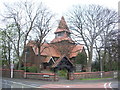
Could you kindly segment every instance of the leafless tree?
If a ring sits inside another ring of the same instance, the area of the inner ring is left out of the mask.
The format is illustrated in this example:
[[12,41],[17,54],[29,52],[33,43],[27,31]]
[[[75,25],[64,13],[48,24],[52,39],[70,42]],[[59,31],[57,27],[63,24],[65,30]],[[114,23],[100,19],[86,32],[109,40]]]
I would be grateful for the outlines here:
[[113,23],[117,22],[116,21],[117,16],[117,12],[114,11],[103,7],[102,6],[94,5],[90,5],[85,7],[77,6],[73,7],[73,10],[70,11],[68,15],[70,23],[72,28],[70,29],[74,30],[75,34],[78,38],[82,38],[82,40],[83,40],[87,50],[88,56],[88,60],[87,64],[88,70],[86,71],[91,71],[91,66],[93,55],[93,48],[96,40],[98,39],[99,35],[107,29],[105,28],[111,28]]
[[45,48],[41,50],[42,45],[46,42],[45,39],[45,38],[52,29],[54,21],[53,20],[54,15],[49,9],[44,6],[41,6],[42,9],[38,12],[40,12],[40,15],[36,18],[34,31],[36,34],[35,33],[36,37],[35,44],[37,46],[38,50],[38,58],[37,63],[38,67],[37,65],[38,69],[37,71],[40,72],[41,66],[40,68],[41,64],[41,60],[42,62],[41,58],[42,60],[41,54],[46,47]]
[[[39,5],[31,2],[16,2],[18,3],[14,3],[14,5],[5,4],[7,10],[5,14],[3,15],[4,17],[4,23],[5,21],[7,25],[10,24],[14,25],[14,27],[12,31],[10,32],[13,32],[15,36],[13,37],[8,34],[7,35],[7,36],[14,46],[14,49],[16,53],[17,57],[19,61],[19,69],[21,66],[22,61],[21,56],[22,55],[24,48],[25,50],[26,43],[30,34],[31,31],[36,28],[39,27],[39,28],[42,32],[43,28],[45,29],[43,30],[47,30],[49,25],[49,19],[52,17],[47,17],[47,15],[50,12],[44,10],[47,10],[43,4],[41,2]],[[45,36],[41,36],[42,38]],[[47,12],[47,13],[46,15],[45,13]],[[46,34],[45,31],[44,34]],[[43,21],[46,20],[48,21]],[[43,23],[38,23],[41,22]],[[41,27],[42,29],[40,29]],[[42,21],[39,21],[40,20]],[[39,26],[40,25],[42,26]]]

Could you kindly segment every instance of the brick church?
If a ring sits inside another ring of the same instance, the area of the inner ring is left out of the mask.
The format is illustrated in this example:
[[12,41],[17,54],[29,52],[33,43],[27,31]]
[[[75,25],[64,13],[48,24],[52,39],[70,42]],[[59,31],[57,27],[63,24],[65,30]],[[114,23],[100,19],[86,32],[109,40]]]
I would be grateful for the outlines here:
[[49,43],[43,43],[40,49],[40,57],[38,54],[38,49],[35,43],[35,41],[30,41],[28,42],[26,48],[27,46],[27,52],[29,52],[23,55],[25,56],[24,60],[26,60],[24,64],[24,65],[31,66],[37,66],[42,70],[46,70],[47,68],[47,70],[52,68],[57,69],[67,68],[70,71],[74,69],[75,67],[75,60],[74,62],[75,57],[79,54],[77,53],[84,52],[85,54],[85,50],[83,44],[77,44],[72,40],[71,36],[71,32],[68,27],[66,22],[63,16],[62,17],[56,30],[54,33],[55,34],[55,38]]

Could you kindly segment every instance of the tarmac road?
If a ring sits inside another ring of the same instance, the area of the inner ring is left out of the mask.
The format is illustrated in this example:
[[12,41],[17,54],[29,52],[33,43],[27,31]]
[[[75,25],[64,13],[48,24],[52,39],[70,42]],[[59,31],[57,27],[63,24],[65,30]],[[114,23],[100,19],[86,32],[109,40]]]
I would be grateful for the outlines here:
[[3,88],[103,88],[107,90],[108,89],[114,90],[118,90],[120,89],[115,89],[113,88],[118,88],[118,81],[114,79],[110,78],[97,80],[71,80],[73,81],[67,80],[62,80],[64,79],[57,81],[44,81],[40,80],[24,79],[16,79],[12,78],[14,79],[8,78],[2,78],[2,83],[1,81],[2,87]]

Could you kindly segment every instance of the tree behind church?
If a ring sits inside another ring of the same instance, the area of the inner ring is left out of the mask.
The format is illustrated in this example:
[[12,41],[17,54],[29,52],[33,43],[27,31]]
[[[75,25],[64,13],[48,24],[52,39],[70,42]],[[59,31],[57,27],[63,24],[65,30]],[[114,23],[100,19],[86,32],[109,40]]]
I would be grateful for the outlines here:
[[71,26],[71,30],[74,30],[72,31],[76,33],[74,33],[77,38],[81,40],[82,39],[85,45],[85,49],[86,49],[88,55],[88,59],[87,66],[89,72],[91,72],[93,56],[93,51],[95,43],[95,40],[96,42],[99,38],[101,34],[102,36],[106,30],[111,29],[115,30],[115,26],[117,19],[117,12],[113,10],[108,9],[98,5],[91,5],[84,7],[78,5],[78,6],[73,7],[73,8],[68,15],[70,24]]

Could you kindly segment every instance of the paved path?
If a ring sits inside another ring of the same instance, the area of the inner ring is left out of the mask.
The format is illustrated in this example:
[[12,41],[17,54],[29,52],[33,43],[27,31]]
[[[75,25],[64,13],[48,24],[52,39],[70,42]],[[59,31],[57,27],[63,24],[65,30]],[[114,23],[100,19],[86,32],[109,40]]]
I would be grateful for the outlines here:
[[92,83],[88,84],[89,83],[85,84],[71,84],[73,85],[69,84],[48,84],[40,86],[42,88],[105,88],[107,90],[107,89],[111,90],[109,89],[113,90],[111,86],[111,82],[105,82],[107,83],[101,82],[103,83],[94,83],[90,84]]
[[[7,78],[3,78],[3,81],[5,81],[5,80],[9,82],[11,82],[11,81],[16,83],[16,84],[20,84],[26,86],[24,85],[38,88],[107,88],[105,89],[110,88],[112,90],[112,87],[114,86],[116,87],[113,88],[117,88],[117,86],[114,85],[113,86],[111,85],[115,83],[117,84],[117,81],[113,79],[109,78],[109,79],[93,80],[72,80],[74,81],[66,80],[52,81],[33,80],[31,79],[15,79]],[[15,86],[17,85],[13,85]]]

